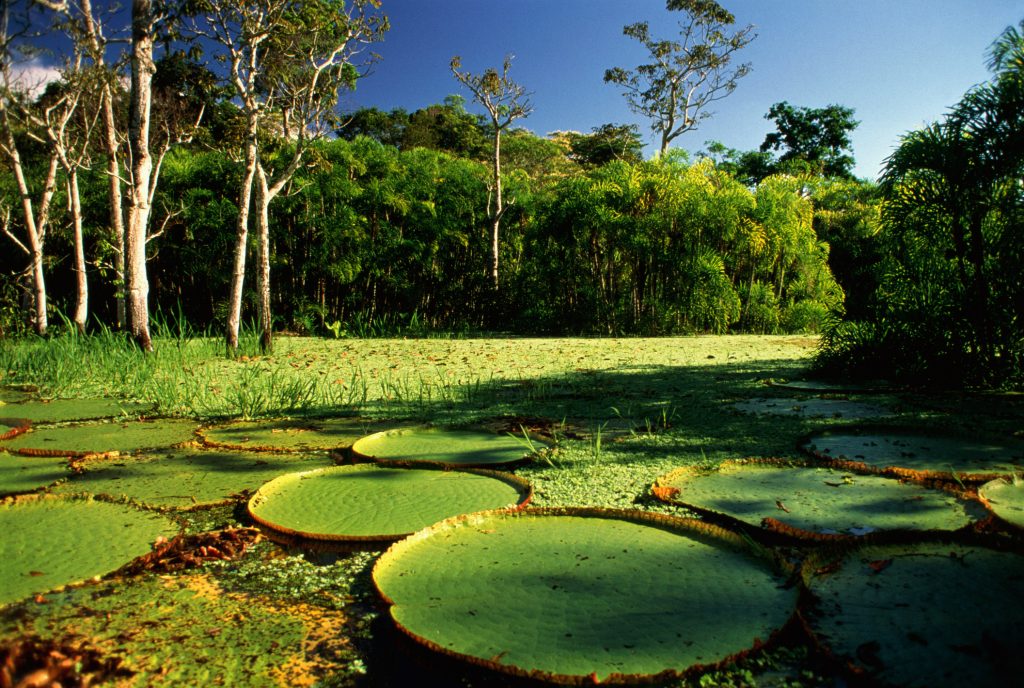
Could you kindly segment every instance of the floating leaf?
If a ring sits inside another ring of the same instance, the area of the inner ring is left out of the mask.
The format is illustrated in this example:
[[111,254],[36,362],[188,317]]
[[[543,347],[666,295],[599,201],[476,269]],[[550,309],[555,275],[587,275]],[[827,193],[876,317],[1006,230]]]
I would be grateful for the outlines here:
[[178,419],[167,419],[155,421],[128,421],[92,423],[69,426],[34,428],[29,432],[2,445],[8,450],[22,454],[40,456],[84,456],[96,454],[135,452],[140,450],[170,447],[193,439],[197,424],[193,421]]
[[150,545],[159,537],[171,537],[177,530],[172,523],[162,516],[133,509],[128,506],[90,500],[75,500],[46,497],[20,500],[0,505],[0,582],[0,604],[8,603],[60,586],[81,581],[111,572],[132,559],[150,551]]
[[352,450],[356,455],[383,463],[412,465],[426,463],[455,467],[508,465],[524,461],[534,452],[545,449],[546,445],[537,441],[480,431],[431,428],[412,428],[391,430],[370,435],[359,440],[353,445]]
[[826,399],[810,398],[806,399],[786,398],[760,398],[738,402],[733,406],[736,410],[747,413],[758,414],[793,416],[808,418],[829,418],[860,419],[884,417],[893,415],[892,411],[878,405],[843,399]]
[[[1024,558],[1018,554],[935,538],[911,544],[870,544],[812,556],[805,564],[805,578],[818,603],[804,616],[812,632],[832,654],[848,663],[855,672],[867,675],[884,684],[910,687],[975,685],[980,686],[1016,685],[1019,681],[1018,659],[1024,652],[1024,607],[1015,603],[1024,582]],[[822,573],[821,563],[838,557],[843,565]]]
[[106,398],[96,399],[61,399],[45,401],[30,401],[10,405],[5,408],[5,414],[16,415],[20,418],[26,418],[37,423],[47,423],[92,420],[104,418],[134,418],[153,411],[155,407],[149,403],[138,403]]
[[979,490],[979,496],[984,504],[999,518],[1015,527],[1024,529],[1024,483],[1016,479],[1011,480],[997,479],[984,484]]
[[681,468],[657,480],[655,495],[665,500],[713,517],[728,517],[731,526],[737,521],[748,526],[763,526],[798,537],[857,535],[884,529],[915,530],[955,530],[969,525],[974,518],[983,518],[984,512],[976,502],[960,499],[954,494],[875,475],[861,475],[797,463],[773,461],[728,461],[713,469]]
[[457,514],[505,507],[520,508],[530,499],[531,491],[528,483],[508,474],[479,470],[457,471],[394,468],[369,464],[359,464],[291,474],[277,478],[261,488],[249,501],[249,512],[254,520],[272,530],[290,536],[319,540],[392,540],[402,537],[433,523]]
[[332,465],[328,458],[263,453],[189,449],[183,448],[147,455],[86,463],[82,472],[53,490],[58,493],[104,495],[115,499],[124,498],[147,506],[163,508],[188,508],[215,505],[235,500],[239,494],[256,490],[261,485],[277,476],[299,470]]
[[441,522],[393,545],[376,563],[372,576],[397,625],[408,635],[435,651],[510,674],[568,683],[633,681],[669,678],[726,662],[770,637],[791,617],[796,601],[797,589],[783,586],[783,574],[738,536],[706,524],[652,513],[587,509],[549,509],[471,514]]
[[31,492],[52,485],[69,477],[71,473],[64,458],[56,457],[28,457],[5,454],[0,454],[0,496]]
[[370,433],[393,425],[383,426],[382,422],[350,417],[323,419],[286,419],[234,422],[200,429],[200,437],[206,446],[254,451],[310,451],[348,448],[358,439]]
[[30,429],[31,423],[28,419],[16,418],[0,418],[0,441],[7,440],[22,434]]
[[885,472],[914,479],[933,479],[981,482],[1024,470],[1024,442],[1010,438],[963,437],[937,432],[933,430],[912,431],[874,426],[841,431],[828,431],[811,435],[800,446],[813,456],[837,465],[878,472]]

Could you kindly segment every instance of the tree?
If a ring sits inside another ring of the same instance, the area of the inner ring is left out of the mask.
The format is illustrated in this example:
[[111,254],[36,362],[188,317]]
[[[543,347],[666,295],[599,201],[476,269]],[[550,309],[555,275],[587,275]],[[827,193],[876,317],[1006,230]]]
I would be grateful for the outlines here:
[[501,166],[501,135],[514,120],[527,117],[532,111],[525,88],[509,78],[512,56],[505,57],[501,73],[490,67],[478,76],[466,71],[461,71],[461,58],[455,55],[449,64],[454,77],[471,92],[475,101],[484,107],[491,121],[493,140],[493,152],[492,161],[493,169],[492,182],[488,202],[488,217],[491,223],[491,256],[490,275],[494,292],[499,290],[499,237],[501,220],[511,203],[506,206],[502,193]]
[[[210,0],[206,20],[206,28],[195,26],[196,34],[219,42],[229,66],[228,77],[246,120],[245,171],[240,190],[235,259],[226,336],[228,351],[237,350],[249,222],[250,203],[254,205],[259,240],[258,303],[262,350],[269,351],[272,346],[272,317],[270,307],[269,205],[283,191],[303,161],[309,143],[339,123],[332,116],[341,88],[353,88],[360,74],[351,60],[369,43],[380,40],[389,27],[386,16],[371,12],[380,6],[379,0],[320,0],[301,2],[290,0]],[[260,134],[272,116],[275,130],[269,138],[276,143],[287,142],[290,152],[276,169],[261,147]]]
[[1024,288],[1019,277],[1019,265],[1024,256],[1024,186],[1024,23],[1003,31],[988,53],[993,79],[970,90],[942,120],[905,136],[886,164],[881,180],[884,265],[881,282],[872,312],[861,322],[843,322],[825,337],[820,366],[850,368],[876,366],[874,373],[940,384],[999,385],[1024,382],[1024,323],[1021,319]]
[[156,70],[153,54],[158,27],[165,17],[151,0],[132,0],[131,84],[129,106],[129,147],[131,170],[128,188],[125,250],[127,295],[126,302],[126,314],[130,333],[143,351],[151,351],[153,347],[150,334],[148,305],[149,287],[146,263],[146,249],[153,194],[155,190],[154,161],[150,149],[150,135],[152,96],[152,83]]
[[649,22],[639,22],[624,27],[623,34],[638,41],[649,51],[651,61],[630,70],[618,67],[606,70],[603,81],[620,86],[631,110],[651,120],[652,130],[660,136],[660,154],[664,155],[672,141],[683,133],[696,129],[701,121],[713,114],[707,109],[711,104],[726,97],[735,90],[738,81],[751,70],[750,63],[732,65],[732,56],[756,38],[751,24],[732,33],[727,32],[735,22],[734,16],[712,0],[667,0],[668,9],[681,11],[687,18],[679,23],[680,40],[657,40],[651,37]]
[[794,169],[794,165],[805,164],[811,172],[827,176],[851,179],[854,160],[851,151],[850,134],[860,123],[853,119],[854,109],[838,105],[829,105],[823,108],[795,107],[784,101],[772,105],[765,117],[775,123],[777,131],[768,134],[760,147],[762,153],[783,150],[776,166],[780,170]]
[[[44,335],[48,329],[47,296],[44,268],[44,247],[56,185],[59,160],[56,151],[51,148],[48,153],[48,165],[36,198],[27,174],[18,136],[27,130],[34,130],[29,136],[42,139],[44,124],[28,103],[29,97],[22,85],[17,84],[13,73],[12,62],[16,48],[9,32],[10,19],[8,2],[4,2],[0,16],[0,105],[0,150],[6,158],[15,179],[27,241],[22,243],[12,231],[9,208],[1,207],[3,233],[29,256],[32,281],[33,325],[37,334]],[[59,106],[64,116],[70,118],[73,108],[66,108],[63,103]]]
[[576,132],[568,132],[569,157],[586,169],[602,166],[614,160],[622,160],[629,163],[637,163],[643,161],[643,145],[637,125],[618,125],[609,123],[593,128],[590,134],[583,134]]

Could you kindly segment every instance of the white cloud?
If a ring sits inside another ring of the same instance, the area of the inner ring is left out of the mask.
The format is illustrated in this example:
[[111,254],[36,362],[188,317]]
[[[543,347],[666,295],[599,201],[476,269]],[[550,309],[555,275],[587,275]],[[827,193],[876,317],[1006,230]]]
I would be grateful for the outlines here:
[[43,64],[39,58],[34,58],[28,62],[12,65],[13,86],[19,90],[27,91],[33,97],[37,97],[49,83],[60,79],[61,75],[60,69],[56,66]]

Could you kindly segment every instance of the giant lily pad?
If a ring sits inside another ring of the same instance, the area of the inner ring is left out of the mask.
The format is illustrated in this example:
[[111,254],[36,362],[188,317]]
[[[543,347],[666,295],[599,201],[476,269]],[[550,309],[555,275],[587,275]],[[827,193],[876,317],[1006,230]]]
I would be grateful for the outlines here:
[[704,514],[726,518],[750,526],[761,526],[798,537],[819,538],[823,536],[861,535],[878,530],[954,530],[969,525],[973,518],[985,515],[977,502],[962,500],[952,493],[905,483],[875,475],[860,475],[822,467],[766,461],[726,462],[714,469],[681,468],[657,480],[654,493],[665,501],[682,505]]
[[261,488],[249,501],[249,512],[254,520],[272,530],[286,535],[317,540],[395,540],[433,523],[457,514],[504,507],[520,508],[530,499],[530,484],[511,475],[489,471],[455,471],[395,468],[370,464],[359,464],[329,468],[281,476]]
[[196,423],[176,418],[156,421],[140,421],[104,422],[55,427],[36,428],[4,444],[4,448],[17,453],[41,456],[83,456],[96,454],[127,453],[148,449],[168,447],[193,439]]
[[380,423],[358,418],[345,417],[326,419],[282,419],[227,423],[202,429],[199,434],[207,446],[255,451],[305,451],[330,450],[350,447],[355,441],[376,429],[380,429]]
[[879,405],[844,399],[832,399],[810,398],[806,399],[786,398],[758,398],[738,402],[733,406],[737,410],[745,413],[803,417],[803,418],[832,418],[855,419],[875,418],[893,415],[893,412]]
[[5,414],[14,415],[20,418],[26,418],[34,422],[43,423],[91,420],[104,418],[137,417],[142,414],[149,413],[154,409],[154,405],[149,403],[139,403],[107,398],[98,398],[94,399],[61,399],[45,401],[30,401],[8,405],[5,409]]
[[772,636],[792,616],[797,590],[783,585],[783,574],[739,537],[707,524],[652,513],[587,509],[476,513],[437,523],[392,546],[376,563],[372,576],[397,625],[408,635],[436,651],[510,674],[568,683],[634,681],[656,677],[665,679],[725,662]]
[[111,572],[136,557],[149,552],[151,543],[160,537],[172,537],[176,530],[172,523],[160,515],[140,511],[126,506],[90,500],[73,500],[54,498],[35,498],[0,505],[0,582],[0,604],[6,604],[30,595]]
[[116,499],[123,499],[158,508],[191,508],[225,503],[237,499],[238,495],[253,491],[265,482],[283,474],[333,464],[329,459],[264,453],[199,450],[184,448],[142,456],[86,463],[82,472],[55,489],[57,493],[104,495]]
[[2,386],[0,389],[0,406],[7,404],[12,404],[25,402],[34,398],[30,388],[15,386]]
[[971,481],[984,481],[1024,470],[1024,441],[1007,438],[960,437],[929,431],[910,432],[902,430],[870,427],[853,430],[820,433],[808,437],[801,445],[803,449],[818,458],[840,465],[920,479],[937,479]]
[[806,617],[809,627],[829,652],[848,663],[855,672],[870,676],[886,685],[915,686],[998,686],[1019,684],[1019,659],[1024,653],[1024,606],[1016,603],[1024,582],[1024,556],[940,539],[910,544],[876,544],[819,554],[805,563],[805,579],[819,602]]
[[379,432],[360,439],[351,448],[356,455],[383,463],[413,465],[424,463],[455,467],[482,467],[512,464],[526,460],[533,452],[545,449],[546,445],[532,439],[528,442],[520,438],[480,431],[433,428],[409,428]]
[[979,496],[987,507],[1000,519],[1018,528],[1024,529],[1024,483],[1015,476],[1010,480],[998,479],[988,482],[979,489]]
[[12,418],[0,418],[0,441],[10,439],[28,431],[31,425],[30,421],[26,419]]
[[58,457],[28,457],[5,454],[0,454],[0,496],[32,492],[68,478],[71,474],[65,459]]
[[891,386],[883,382],[879,382],[875,384],[864,384],[849,382],[832,382],[821,380],[804,379],[782,380],[771,379],[766,382],[769,386],[801,393],[844,394],[856,394],[889,392],[894,390]]

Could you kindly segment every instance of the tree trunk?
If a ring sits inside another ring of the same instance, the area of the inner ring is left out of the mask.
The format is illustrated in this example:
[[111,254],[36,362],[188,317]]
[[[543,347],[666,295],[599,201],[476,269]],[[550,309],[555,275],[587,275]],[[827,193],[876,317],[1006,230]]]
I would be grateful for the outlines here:
[[56,154],[51,154],[48,171],[40,201],[37,219],[19,151],[14,138],[7,110],[2,100],[0,100],[0,121],[3,127],[4,145],[22,202],[22,210],[28,241],[28,247],[22,246],[30,255],[33,286],[33,327],[39,336],[45,335],[48,328],[47,307],[47,296],[43,264],[43,249],[50,205],[55,189],[55,184],[58,161]]
[[[115,269],[117,288],[115,293],[117,328],[122,329],[126,326],[125,271],[126,242],[117,128],[113,105],[113,94],[109,85],[104,85],[101,92],[101,110],[104,130],[103,145],[107,160],[108,193],[110,230],[116,247],[115,262]],[[81,11],[95,64],[103,66],[105,43],[101,43],[100,34],[93,15],[91,0],[81,0]]]
[[246,263],[249,217],[253,186],[257,163],[257,148],[256,131],[258,123],[255,117],[250,117],[246,142],[246,166],[239,198],[239,215],[236,227],[236,239],[234,265],[232,276],[228,315],[226,327],[226,346],[229,355],[237,353]]
[[153,13],[151,0],[132,0],[132,74],[129,116],[129,141],[132,164],[132,170],[126,238],[127,315],[130,333],[144,351],[151,351],[153,347],[149,331],[148,302],[149,287],[146,266],[146,245],[150,206],[150,193],[153,164],[149,146],[150,113],[152,101],[152,81],[155,70],[153,55],[154,44]]
[[269,188],[266,176],[262,166],[257,164],[258,183],[256,196],[257,222],[259,239],[258,264],[258,315],[260,331],[260,348],[262,353],[266,354],[271,353],[273,348],[272,333],[272,316],[270,296],[270,253],[269,230],[269,204],[273,197]]
[[493,181],[495,192],[494,212],[491,217],[492,224],[491,231],[491,260],[490,273],[493,288],[496,293],[499,289],[499,245],[500,223],[504,211],[501,181],[500,148],[500,129],[495,119],[494,158],[494,174]]
[[74,242],[76,283],[76,306],[73,319],[77,330],[81,334],[85,333],[88,315],[88,285],[84,250],[82,212],[77,171],[77,167],[72,166],[69,172],[68,186],[71,203]]

